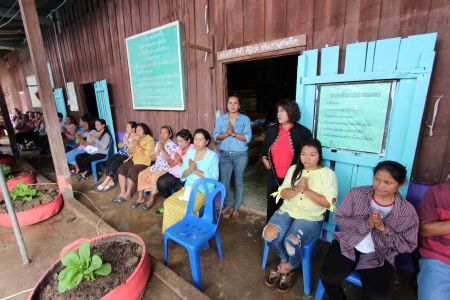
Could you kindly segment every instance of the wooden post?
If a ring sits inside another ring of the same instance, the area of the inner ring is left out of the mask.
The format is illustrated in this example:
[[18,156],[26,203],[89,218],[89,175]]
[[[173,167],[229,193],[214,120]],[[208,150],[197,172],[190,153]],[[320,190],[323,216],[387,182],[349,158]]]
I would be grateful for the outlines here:
[[51,152],[56,174],[57,181],[59,189],[63,194],[65,199],[69,198],[73,198],[73,192],[70,178],[70,174],[65,153],[64,148],[53,92],[51,86],[47,63],[39,20],[37,13],[35,0],[19,0],[22,19],[25,30],[29,50],[33,66],[35,70],[42,106],[43,113]]
[[19,156],[18,148],[17,146],[14,129],[10,119],[8,110],[5,97],[4,96],[1,84],[0,85],[0,108],[2,112],[3,117],[9,140],[11,149],[14,156]]

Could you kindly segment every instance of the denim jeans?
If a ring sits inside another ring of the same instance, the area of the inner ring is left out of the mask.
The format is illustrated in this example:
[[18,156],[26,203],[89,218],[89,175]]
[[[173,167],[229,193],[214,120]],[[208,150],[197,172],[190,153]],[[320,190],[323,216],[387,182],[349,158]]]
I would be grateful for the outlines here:
[[419,260],[420,267],[420,271],[418,275],[418,299],[421,300],[435,299],[436,300],[445,299],[449,299],[450,287],[450,265],[443,262],[437,259],[429,258],[423,258]]
[[75,165],[76,163],[75,157],[80,154],[85,152],[84,150],[80,150],[76,148],[66,153],[66,157],[69,164]]
[[238,152],[220,151],[219,172],[220,170],[220,182],[225,186],[226,192],[225,206],[229,208],[233,207],[231,199],[230,184],[231,176],[234,171],[235,193],[235,199],[234,208],[239,209],[243,201],[244,181],[244,171],[247,165],[248,161],[248,155],[246,151]]
[[[295,269],[300,266],[302,259],[302,251],[303,245],[306,245],[319,238],[322,225],[322,221],[312,221],[292,218],[289,214],[280,210],[277,210],[268,223],[276,226],[278,230],[278,233],[275,239],[271,241],[267,241],[268,245],[282,261],[289,261],[291,269]],[[291,240],[292,236],[299,240],[299,244]]]

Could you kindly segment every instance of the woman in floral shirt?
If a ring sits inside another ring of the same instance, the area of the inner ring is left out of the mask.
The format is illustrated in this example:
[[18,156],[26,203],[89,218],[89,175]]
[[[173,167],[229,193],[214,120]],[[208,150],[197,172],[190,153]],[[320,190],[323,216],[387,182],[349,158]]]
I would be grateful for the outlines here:
[[132,204],[131,208],[136,208],[145,202],[144,191],[149,191],[151,194],[149,198],[142,207],[143,210],[149,210],[154,205],[157,193],[158,193],[157,186],[157,179],[168,172],[170,167],[168,161],[177,147],[176,143],[172,141],[173,133],[172,128],[166,124],[160,128],[160,137],[151,156],[151,160],[156,162],[153,165],[140,173],[138,179],[138,199]]

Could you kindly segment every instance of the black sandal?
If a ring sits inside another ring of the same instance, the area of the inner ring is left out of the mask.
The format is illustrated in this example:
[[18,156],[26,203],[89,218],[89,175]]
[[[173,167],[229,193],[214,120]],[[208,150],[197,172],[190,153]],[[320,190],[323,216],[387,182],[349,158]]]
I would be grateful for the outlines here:
[[155,205],[155,202],[151,203],[147,203],[142,206],[142,210],[148,211],[149,210]]

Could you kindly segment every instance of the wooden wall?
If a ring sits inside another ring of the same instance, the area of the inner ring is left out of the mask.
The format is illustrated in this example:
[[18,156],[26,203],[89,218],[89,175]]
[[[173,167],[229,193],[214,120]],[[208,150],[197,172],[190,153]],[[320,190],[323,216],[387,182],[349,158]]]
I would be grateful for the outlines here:
[[[358,41],[366,41],[438,31],[437,57],[428,102],[423,120],[416,120],[424,124],[413,176],[415,180],[430,183],[436,183],[444,180],[450,171],[450,100],[445,98],[450,91],[450,77],[445,73],[450,66],[450,4],[442,0],[218,0],[73,0],[60,10],[61,32],[58,36],[66,82],[73,81],[78,85],[106,78],[110,84],[110,95],[114,108],[114,118],[118,129],[123,130],[127,120],[146,121],[156,133],[162,124],[170,124],[175,129],[204,127],[212,131],[216,109],[223,111],[226,82],[223,78],[227,71],[219,67],[211,56],[204,62],[204,52],[185,48],[185,65],[187,85],[187,112],[136,111],[132,108],[125,42],[125,38],[179,19],[184,25],[185,41],[207,47],[212,47],[215,52],[250,44],[306,33],[308,49],[320,48],[329,45],[344,45]],[[15,102],[19,103],[17,92],[24,89],[25,77],[32,73],[28,56],[20,52],[10,54],[7,68],[5,63],[0,63],[0,80],[4,90],[10,89]],[[56,87],[64,86],[54,35],[51,28],[44,28],[44,36],[48,58],[51,63]],[[433,137],[428,136],[427,124],[431,121],[435,96],[444,95],[435,124]],[[205,20],[205,8],[206,4],[208,15],[209,34]],[[79,98],[84,95],[78,90]],[[346,54],[342,48],[341,57]]]

